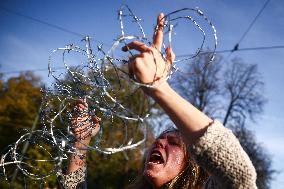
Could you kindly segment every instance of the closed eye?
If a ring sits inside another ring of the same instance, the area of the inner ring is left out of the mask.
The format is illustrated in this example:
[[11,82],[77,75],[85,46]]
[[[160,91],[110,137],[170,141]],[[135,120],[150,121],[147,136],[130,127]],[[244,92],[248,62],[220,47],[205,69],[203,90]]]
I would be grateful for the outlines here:
[[174,145],[181,146],[181,142],[179,138],[175,137],[168,136],[168,140],[169,144]]

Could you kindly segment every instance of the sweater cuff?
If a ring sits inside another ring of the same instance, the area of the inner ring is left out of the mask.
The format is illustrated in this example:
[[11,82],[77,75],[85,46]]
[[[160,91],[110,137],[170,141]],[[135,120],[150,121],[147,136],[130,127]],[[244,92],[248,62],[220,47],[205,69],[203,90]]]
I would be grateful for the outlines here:
[[77,170],[66,175],[65,174],[61,174],[61,178],[60,180],[61,184],[64,189],[76,189],[77,187],[78,186],[83,183],[86,182],[86,167],[82,167],[78,169]]

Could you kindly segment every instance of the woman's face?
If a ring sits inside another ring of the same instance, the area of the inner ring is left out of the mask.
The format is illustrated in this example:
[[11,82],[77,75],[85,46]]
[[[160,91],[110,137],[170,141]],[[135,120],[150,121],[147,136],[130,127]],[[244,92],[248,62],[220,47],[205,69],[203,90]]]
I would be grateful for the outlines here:
[[169,132],[162,135],[154,142],[152,146],[149,150],[146,160],[143,174],[146,179],[156,188],[160,187],[164,184],[169,182],[175,177],[184,169],[186,160],[181,137],[175,132]]

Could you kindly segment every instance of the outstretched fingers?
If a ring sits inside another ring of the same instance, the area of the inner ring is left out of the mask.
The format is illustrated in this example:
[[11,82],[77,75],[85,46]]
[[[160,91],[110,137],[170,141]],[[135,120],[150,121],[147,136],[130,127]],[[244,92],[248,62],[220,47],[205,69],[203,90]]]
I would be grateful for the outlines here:
[[165,17],[163,13],[160,13],[158,17],[157,18],[157,27],[153,37],[153,44],[157,49],[157,50],[161,51],[161,50],[163,43],[163,31],[164,27]]
[[[134,74],[135,76],[134,72],[133,68],[134,70],[134,68],[132,63],[130,63],[128,64],[128,68],[129,74],[128,72],[129,78],[134,79]],[[129,62],[133,62],[135,59],[136,58],[140,55],[133,55],[133,56],[129,58]]]
[[71,129],[77,140],[81,141],[93,136],[95,136],[100,129],[100,125],[101,119],[95,115],[91,115],[89,111],[88,110],[88,104],[85,99],[78,99],[72,113],[71,122]]
[[141,53],[145,52],[150,51],[150,48],[143,43],[139,41],[134,41],[130,43],[123,47],[122,48],[123,51],[125,52],[130,50],[134,50],[132,49],[139,51]]

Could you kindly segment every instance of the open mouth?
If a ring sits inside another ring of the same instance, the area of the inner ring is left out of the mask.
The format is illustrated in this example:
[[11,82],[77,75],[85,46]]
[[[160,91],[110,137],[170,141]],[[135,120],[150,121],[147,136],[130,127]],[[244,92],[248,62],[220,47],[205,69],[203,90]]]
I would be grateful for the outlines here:
[[149,163],[158,164],[163,164],[164,162],[163,156],[162,155],[159,151],[155,150],[154,150],[151,155],[149,161]]

